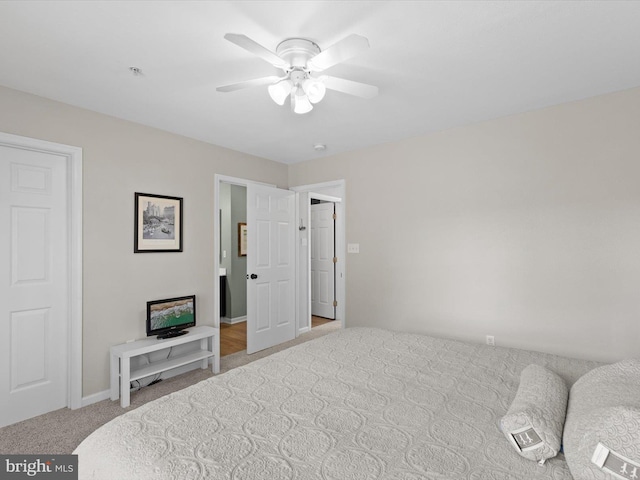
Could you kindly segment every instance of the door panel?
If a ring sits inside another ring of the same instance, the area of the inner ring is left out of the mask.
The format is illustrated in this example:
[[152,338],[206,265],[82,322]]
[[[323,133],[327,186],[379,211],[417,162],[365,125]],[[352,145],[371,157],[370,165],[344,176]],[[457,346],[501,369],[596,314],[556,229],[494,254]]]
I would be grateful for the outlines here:
[[49,317],[50,309],[36,309],[22,312],[12,312],[11,317],[11,387],[10,391],[12,394],[23,388],[32,387],[50,381],[46,366],[47,359],[45,353],[50,321]]
[[247,256],[247,353],[253,353],[295,338],[295,251],[294,247],[295,233],[295,196],[293,192],[260,185],[249,184],[247,188],[247,225],[248,233]]
[[11,245],[12,285],[24,285],[48,281],[50,267],[48,246],[50,242],[49,236],[50,210],[37,208],[24,208],[12,206],[11,210],[12,240]]
[[255,227],[256,235],[260,240],[256,245],[255,256],[256,254],[255,263],[256,268],[270,268],[271,264],[271,234],[270,236],[271,223],[267,220],[256,220]]
[[0,336],[0,427],[66,406],[68,374],[67,354],[68,350],[68,302],[69,280],[67,241],[68,224],[67,175],[66,158],[60,155],[0,145],[0,225],[6,225],[0,231],[0,271],[8,273],[0,281],[0,328],[8,334]]

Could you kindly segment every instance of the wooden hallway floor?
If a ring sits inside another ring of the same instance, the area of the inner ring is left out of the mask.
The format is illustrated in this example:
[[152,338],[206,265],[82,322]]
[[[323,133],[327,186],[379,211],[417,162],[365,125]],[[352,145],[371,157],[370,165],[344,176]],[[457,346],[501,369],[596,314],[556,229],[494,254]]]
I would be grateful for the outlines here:
[[[239,323],[233,324],[220,323],[220,355],[221,357],[247,349],[246,348],[246,322]],[[312,319],[312,328],[320,325],[334,321],[329,319],[313,316]]]

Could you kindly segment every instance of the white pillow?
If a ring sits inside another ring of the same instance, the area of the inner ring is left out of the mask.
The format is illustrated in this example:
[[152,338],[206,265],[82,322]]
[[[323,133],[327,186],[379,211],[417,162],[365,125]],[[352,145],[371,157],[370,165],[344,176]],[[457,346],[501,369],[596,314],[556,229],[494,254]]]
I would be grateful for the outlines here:
[[611,472],[617,473],[615,478],[631,479],[640,478],[640,359],[632,359],[597,368],[584,375],[571,388],[564,432],[564,453],[571,473],[575,480],[608,480],[612,478]]
[[563,379],[553,372],[541,366],[533,364],[526,367],[521,373],[520,384],[514,400],[505,416],[501,420],[501,429],[518,453],[525,458],[542,462],[557,455],[561,447],[562,435],[567,405],[568,389]]

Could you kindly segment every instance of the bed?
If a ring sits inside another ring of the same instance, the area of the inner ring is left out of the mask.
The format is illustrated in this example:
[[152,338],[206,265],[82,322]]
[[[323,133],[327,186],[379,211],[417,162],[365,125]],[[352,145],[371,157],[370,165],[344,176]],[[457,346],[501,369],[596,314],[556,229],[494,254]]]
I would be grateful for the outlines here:
[[519,456],[502,432],[499,423],[515,397],[523,368],[535,363],[554,371],[569,385],[599,364],[535,352],[474,344],[372,328],[348,328],[299,345],[209,379],[128,412],[95,431],[78,446],[79,479],[172,479],[294,480],[312,479],[335,480],[421,480],[444,479],[468,480],[573,479],[562,453],[541,465]]

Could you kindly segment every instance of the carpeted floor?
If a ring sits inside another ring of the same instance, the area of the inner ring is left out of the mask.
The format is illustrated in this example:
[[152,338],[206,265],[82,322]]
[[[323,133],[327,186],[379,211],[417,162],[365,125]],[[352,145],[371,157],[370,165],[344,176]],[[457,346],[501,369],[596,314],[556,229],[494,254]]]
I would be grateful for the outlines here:
[[[21,422],[0,429],[0,454],[70,454],[80,442],[96,429],[114,418],[155,399],[213,376],[210,369],[204,370],[198,369],[162,381],[152,386],[146,387],[131,395],[131,406],[126,409],[120,407],[119,401],[105,400],[77,410],[62,409]],[[340,328],[339,322],[332,322],[314,328],[310,331],[289,342],[249,355],[244,351],[229,355],[221,358],[221,373],[290,347],[323,336]]]

